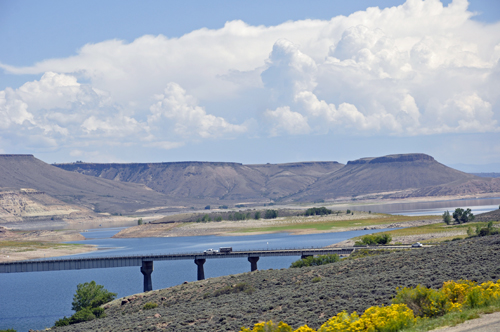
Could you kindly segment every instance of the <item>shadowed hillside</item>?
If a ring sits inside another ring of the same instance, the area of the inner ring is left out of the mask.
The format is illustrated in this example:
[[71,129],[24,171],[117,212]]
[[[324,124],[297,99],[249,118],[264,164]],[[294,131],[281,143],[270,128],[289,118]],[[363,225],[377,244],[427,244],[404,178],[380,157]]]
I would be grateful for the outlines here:
[[314,184],[322,177],[340,169],[345,165],[334,162],[308,162],[281,164],[247,165],[226,162],[173,162],[169,163],[129,164],[105,164],[87,163],[57,164],[56,166],[66,170],[111,180],[131,182],[143,184],[172,198],[180,198],[215,199],[230,202],[261,201],[265,202],[294,194]]
[[141,208],[166,205],[167,197],[140,184],[120,182],[82,175],[74,172],[69,172],[45,163],[31,155],[0,155],[0,188],[16,190],[27,188],[42,192],[63,202],[87,207],[96,211],[117,212],[134,211]]
[[57,164],[56,166],[66,170],[111,180],[131,182],[143,184],[174,199],[188,200],[193,199],[218,202],[222,205],[234,203],[281,201],[286,202],[300,201],[309,202],[342,198],[360,197],[368,195],[374,198],[394,198],[463,195],[500,192],[500,179],[482,178],[450,168],[436,161],[433,157],[423,154],[399,154],[373,158],[363,158],[348,162],[345,166],[336,162],[305,162],[282,164],[245,165],[237,163],[215,162],[182,162],[135,164],[105,164],[87,163]]
[[[473,175],[458,171],[435,161],[433,157],[423,154],[400,154],[374,158],[364,158],[348,162],[346,166],[334,173],[324,176],[314,185],[306,189],[303,193],[290,197],[291,200],[310,201],[321,198],[330,199],[328,198],[348,197],[378,193],[382,193],[387,197],[434,196],[440,195],[475,194],[484,189],[486,193],[500,187],[497,183],[493,183],[488,179],[481,179]],[[475,183],[473,191],[461,186],[466,183]]]

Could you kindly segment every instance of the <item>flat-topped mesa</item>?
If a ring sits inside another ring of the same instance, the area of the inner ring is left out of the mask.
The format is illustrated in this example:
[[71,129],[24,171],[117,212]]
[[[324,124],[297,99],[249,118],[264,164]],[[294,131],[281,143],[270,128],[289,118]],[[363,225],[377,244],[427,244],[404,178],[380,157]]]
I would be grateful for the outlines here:
[[53,165],[63,169],[71,169],[77,167],[86,168],[101,167],[99,168],[108,167],[139,167],[143,166],[152,167],[154,166],[159,167],[167,167],[174,166],[172,167],[202,166],[241,166],[243,163],[229,162],[219,162],[197,161],[182,161],[178,162],[138,163],[100,163],[84,162],[62,163],[58,163]]
[[34,155],[30,154],[0,154],[0,158],[34,158]]
[[435,160],[433,157],[422,153],[415,153],[411,154],[397,154],[374,158],[363,158],[356,160],[352,161],[348,161],[347,165],[371,164],[389,163],[400,162],[428,161],[434,162]]

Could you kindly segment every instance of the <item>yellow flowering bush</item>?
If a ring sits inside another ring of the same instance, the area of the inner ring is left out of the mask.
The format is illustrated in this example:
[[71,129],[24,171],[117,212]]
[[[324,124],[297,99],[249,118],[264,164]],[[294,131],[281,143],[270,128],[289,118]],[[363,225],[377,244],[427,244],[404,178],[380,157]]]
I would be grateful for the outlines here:
[[263,323],[259,323],[255,324],[253,329],[251,330],[247,328],[243,327],[242,327],[240,331],[243,332],[293,332],[292,328],[287,324],[282,322],[280,322],[277,324],[273,323],[271,319],[270,321]]
[[384,332],[396,332],[403,328],[412,326],[416,321],[413,311],[404,304],[393,304],[386,307],[371,307],[366,310],[359,320],[365,325],[362,331],[373,332],[377,331]]
[[346,311],[342,311],[342,312],[331,318],[325,323],[321,326],[318,332],[335,332],[339,331],[352,332],[362,332],[364,328],[363,324],[360,320],[360,318],[356,312],[353,312],[350,316]]
[[472,287],[466,295],[465,299],[464,304],[471,308],[476,308],[489,305],[495,302],[500,300],[500,279],[496,283],[489,281],[485,282],[478,286]]
[[391,301],[395,304],[405,304],[413,311],[416,316],[425,317],[435,317],[443,315],[449,311],[450,302],[445,294],[436,290],[427,288],[418,284],[416,287],[412,288],[401,287],[397,288],[397,296]]
[[[418,319],[414,316],[427,317],[434,317],[443,315],[448,312],[456,310],[461,311],[463,307],[474,308],[490,305],[494,303],[500,303],[500,279],[496,282],[488,281],[479,285],[475,282],[466,280],[444,282],[443,287],[437,291],[420,285],[413,288],[398,288],[396,296],[393,300],[393,304],[389,306],[376,306],[368,308],[360,317],[356,312],[349,314],[343,311],[332,317],[319,328],[318,332],[395,332],[415,324]],[[282,322],[277,324],[270,322],[255,324],[252,330],[242,327],[240,332],[316,332],[306,325],[294,330],[288,325]]]

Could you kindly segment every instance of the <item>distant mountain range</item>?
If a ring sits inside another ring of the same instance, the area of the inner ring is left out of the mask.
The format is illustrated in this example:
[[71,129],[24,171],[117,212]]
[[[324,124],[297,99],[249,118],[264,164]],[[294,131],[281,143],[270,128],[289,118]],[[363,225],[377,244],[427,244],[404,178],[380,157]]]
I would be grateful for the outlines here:
[[[95,212],[128,213],[140,210],[154,211],[187,207],[201,208],[205,205],[222,205],[251,204],[328,201],[343,199],[395,198],[484,194],[489,193],[500,193],[500,178],[480,177],[453,169],[437,162],[433,157],[423,154],[400,154],[374,158],[363,158],[349,162],[345,165],[332,161],[248,165],[226,162],[188,162],[108,164],[78,162],[74,163],[49,165],[30,155],[0,155],[0,192],[14,194],[24,189],[23,195],[32,192],[40,192],[57,200],[59,205],[64,203],[82,207]],[[0,213],[3,205],[9,204],[0,200]]]

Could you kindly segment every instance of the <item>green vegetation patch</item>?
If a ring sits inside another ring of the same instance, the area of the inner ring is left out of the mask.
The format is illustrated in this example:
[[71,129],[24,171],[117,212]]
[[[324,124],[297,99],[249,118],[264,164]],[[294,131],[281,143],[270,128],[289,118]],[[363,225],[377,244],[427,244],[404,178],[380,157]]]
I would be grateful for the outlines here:
[[299,268],[307,266],[316,266],[334,263],[340,261],[340,257],[336,254],[330,254],[326,255],[319,255],[315,257],[314,256],[310,256],[296,261],[292,263],[290,267],[293,268]]
[[357,219],[351,220],[330,220],[326,221],[312,222],[306,218],[300,219],[296,218],[288,224],[283,220],[283,225],[275,226],[252,228],[236,231],[239,232],[285,232],[295,230],[300,230],[313,229],[319,231],[324,231],[354,227],[364,227],[377,225],[381,225],[425,219],[436,219],[436,216],[416,216],[418,217],[410,216],[384,215],[380,214],[378,218]]
[[[434,234],[445,233],[456,230],[461,230],[466,231],[470,227],[474,228],[479,226],[481,229],[489,227],[487,222],[470,222],[466,224],[462,224],[448,225],[440,223],[414,227],[400,229],[387,232],[393,236],[401,236],[418,235],[436,233]],[[500,223],[498,222],[493,222],[493,225]]]

